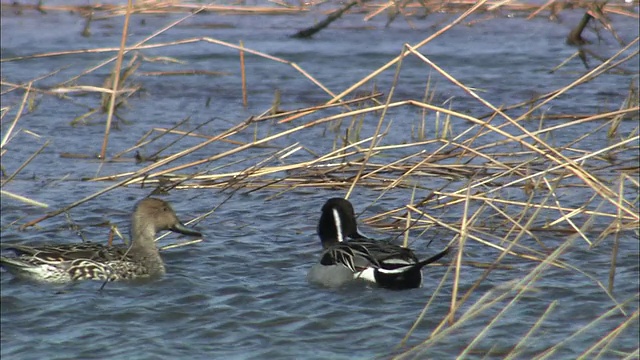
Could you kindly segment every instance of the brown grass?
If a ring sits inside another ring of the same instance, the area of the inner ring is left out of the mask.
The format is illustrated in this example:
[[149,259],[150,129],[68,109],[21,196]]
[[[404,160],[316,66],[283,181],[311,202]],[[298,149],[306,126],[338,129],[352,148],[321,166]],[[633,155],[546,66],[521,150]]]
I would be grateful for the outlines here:
[[[628,188],[638,193],[640,168],[638,164],[639,128],[621,134],[620,122],[639,118],[637,75],[623,68],[638,59],[637,38],[569,84],[526,102],[501,107],[491,103],[417,50],[453,27],[464,23],[474,13],[476,22],[499,16],[500,10],[516,12],[524,17],[557,16],[563,9],[580,7],[593,12],[591,2],[548,2],[540,6],[515,2],[438,1],[404,2],[398,7],[391,2],[365,2],[354,10],[363,13],[365,21],[389,10],[410,19],[426,9],[460,14],[434,34],[415,45],[405,45],[398,56],[336,95],[296,63],[238,45],[203,36],[158,44],[148,41],[200,11],[232,12],[246,14],[296,14],[310,7],[291,7],[283,1],[268,8],[179,4],[175,2],[148,1],[124,6],[115,5],[69,6],[38,6],[41,11],[74,11],[95,16],[128,16],[133,13],[184,12],[190,13],[137,44],[125,46],[126,26],[120,48],[97,48],[6,58],[0,61],[16,61],[55,56],[119,52],[113,56],[50,90],[37,88],[38,78],[26,84],[1,83],[9,91],[25,91],[16,116],[1,142],[2,157],[8,154],[5,148],[31,94],[73,96],[77,91],[107,94],[109,120],[116,110],[117,96],[135,93],[138,88],[120,80],[123,55],[131,51],[199,43],[223,48],[290,66],[295,74],[306,78],[330,97],[326,104],[280,112],[278,104],[212,137],[199,132],[201,123],[190,131],[176,130],[188,117],[171,128],[154,128],[128,149],[112,150],[112,158],[106,156],[110,124],[107,120],[101,158],[105,161],[120,161],[141,147],[172,136],[176,139],[142,160],[144,165],[135,172],[96,176],[86,181],[109,183],[104,189],[22,225],[29,227],[104,194],[126,186],[146,186],[161,191],[211,188],[229,190],[229,199],[236,192],[268,191],[272,199],[298,188],[320,188],[344,190],[348,197],[356,186],[374,189],[381,199],[389,190],[406,189],[408,203],[362,220],[369,226],[403,235],[407,245],[410,233],[437,231],[446,234],[457,247],[450,266],[401,344],[406,343],[447,283],[452,283],[449,314],[440,314],[440,324],[425,338],[396,356],[400,359],[419,357],[451,333],[497,304],[503,307],[460,353],[461,358],[473,353],[481,338],[542,279],[551,267],[580,274],[587,285],[609,297],[610,310],[594,319],[588,327],[596,327],[602,319],[618,316],[620,326],[583,350],[583,357],[608,356],[611,344],[625,329],[637,323],[638,309],[629,314],[627,303],[637,302],[638,294],[622,299],[614,296],[616,266],[621,236],[628,236],[640,226],[638,199],[627,196]],[[628,89],[628,97],[616,111],[588,114],[539,114],[540,108],[554,103],[559,97],[601,76],[611,76],[617,72]],[[393,100],[394,91],[401,86],[398,76],[407,57],[420,60],[426,68],[454,85],[487,109],[477,116],[464,113],[451,104],[436,105],[432,101],[437,90],[428,80],[423,99]],[[594,248],[600,246],[611,252],[607,285],[586,271],[562,259],[562,255],[576,248]],[[381,145],[395,123],[385,115],[397,108],[415,109],[423,115],[412,122],[415,136],[401,144]],[[333,149],[316,155],[301,141],[266,152],[276,139],[290,139],[318,127],[335,136]],[[477,295],[480,285],[497,269],[511,269],[510,259],[527,263],[532,268],[505,285]],[[73,85],[79,78],[114,61],[115,81],[101,88]],[[558,302],[552,299],[538,320],[504,356],[508,358],[520,357],[525,344],[539,331],[540,324],[553,314]],[[396,76],[385,97],[375,89],[363,94],[364,87],[393,66]],[[178,165],[174,162],[220,141],[226,151]],[[484,246],[496,256],[480,264],[465,259],[465,250],[472,246]],[[611,142],[597,149],[580,148],[580,141],[606,130]],[[469,289],[459,287],[467,265],[485,269]],[[575,140],[559,148],[550,138],[555,132],[575,129]],[[604,13],[638,17],[625,4],[607,4],[600,9]],[[587,329],[582,329],[541,353],[536,358],[553,358],[554,351]],[[560,191],[577,188],[584,197],[579,205],[562,197]],[[201,140],[197,145],[176,152],[172,148],[186,137]],[[37,151],[9,176],[4,177],[1,185],[8,183],[38,155]],[[377,121],[372,136],[361,136],[362,121]],[[615,27],[602,16],[596,19],[617,38]],[[239,163],[232,155],[242,154],[244,170],[226,170]],[[307,152],[307,161],[289,161],[292,154]],[[38,202],[3,190],[2,194],[34,204]],[[459,220],[444,220],[441,214],[463,214]],[[273,123],[293,125],[285,130],[273,131]],[[598,123],[594,130],[584,134],[583,124]],[[454,133],[452,124],[466,124],[464,132]],[[445,182],[439,187],[424,186],[434,179]],[[269,135],[257,137],[257,129],[266,129]],[[562,234],[550,241],[542,234]],[[540,124],[534,132],[523,124]],[[326,109],[341,110],[338,114],[326,115]],[[435,146],[435,150],[426,153],[424,146]],[[32,5],[14,5],[26,11]],[[253,142],[244,140],[254,131]],[[128,68],[137,71],[132,60]],[[520,112],[517,118],[506,113]],[[215,212],[214,208],[199,220]]]

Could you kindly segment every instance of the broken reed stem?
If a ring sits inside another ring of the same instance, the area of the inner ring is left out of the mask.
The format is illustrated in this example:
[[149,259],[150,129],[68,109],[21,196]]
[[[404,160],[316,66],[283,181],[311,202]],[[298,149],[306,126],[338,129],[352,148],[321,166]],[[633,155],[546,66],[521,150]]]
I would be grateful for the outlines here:
[[244,46],[242,41],[240,41],[240,49],[239,53],[240,59],[241,81],[243,104],[243,105],[246,109],[248,106],[247,96],[246,77],[245,69],[244,52]]
[[106,158],[106,151],[108,143],[109,135],[117,97],[119,93],[118,88],[119,90],[120,77],[122,64],[128,31],[130,17],[133,5],[133,0],[128,0],[127,5],[127,9],[122,30],[121,42],[116,61],[112,75],[113,82],[112,91],[108,108],[108,112],[105,127],[105,131],[100,155],[100,159],[103,160]]
[[13,122],[9,128],[6,132],[0,144],[0,149],[4,149],[4,148],[10,137],[17,123],[21,116],[28,98],[31,90],[32,82],[29,82],[25,91],[25,93],[19,107]]
[[618,220],[616,218],[615,225],[616,229],[614,235],[611,257],[611,261],[608,280],[608,286],[607,288],[609,292],[613,292],[616,269],[617,258],[619,247],[619,243],[620,239],[622,214],[620,208],[622,206],[621,202],[624,197],[624,180],[623,176],[619,176],[619,199],[620,203],[617,209]]
[[[134,45],[130,48],[127,48],[122,52],[127,53],[132,50],[136,50],[143,47],[142,45],[179,24],[201,12],[203,9],[202,7],[198,9],[180,19],[173,22],[150,35]],[[85,71],[65,81],[60,85],[66,85],[74,82],[81,77],[93,72],[117,59],[117,55],[116,57],[112,57]],[[74,52],[67,52],[43,54],[39,55],[39,57],[44,57],[58,55],[64,55],[73,53]],[[6,59],[3,61],[10,61],[16,59],[22,59],[26,57],[21,57],[19,58]],[[121,48],[113,48],[108,51],[120,51]],[[80,52],[90,52],[86,50],[80,50]],[[149,46],[153,48],[158,46]]]
[[50,141],[51,140],[48,140],[35,152],[20,166],[19,166],[17,170],[6,179],[1,182],[3,186],[8,183],[16,177],[18,173],[24,169],[27,165],[49,145]]

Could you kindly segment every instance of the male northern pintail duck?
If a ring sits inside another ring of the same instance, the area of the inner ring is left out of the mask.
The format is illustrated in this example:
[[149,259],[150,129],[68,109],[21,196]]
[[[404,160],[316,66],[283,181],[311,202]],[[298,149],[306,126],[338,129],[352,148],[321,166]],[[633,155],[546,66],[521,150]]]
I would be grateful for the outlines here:
[[355,279],[361,279],[375,283],[384,288],[400,290],[420,287],[422,280],[422,267],[438,260],[446,255],[450,251],[448,247],[439,253],[428,259],[420,261],[411,249],[380,241],[373,240],[362,235],[358,231],[353,206],[348,200],[341,198],[331,198],[324,204],[317,231],[325,250],[319,263],[313,266],[308,275],[309,281],[331,287],[340,286]]
[[74,244],[35,246],[2,244],[2,249],[14,250],[16,257],[0,256],[0,265],[17,277],[52,283],[65,283],[78,280],[99,280],[103,281],[126,280],[155,277],[165,274],[165,267],[155,243],[156,232],[167,230],[193,236],[202,236],[199,232],[188,228],[180,222],[170,205],[161,199],[147,198],[138,202],[132,215],[130,232],[131,238],[131,246],[106,246],[90,242]]

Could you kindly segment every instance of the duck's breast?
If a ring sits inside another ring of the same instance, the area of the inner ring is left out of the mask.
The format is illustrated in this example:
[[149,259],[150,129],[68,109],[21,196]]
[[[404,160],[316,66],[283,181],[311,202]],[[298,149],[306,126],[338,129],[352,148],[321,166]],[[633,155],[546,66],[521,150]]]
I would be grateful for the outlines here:
[[324,265],[317,263],[312,266],[307,275],[307,280],[312,283],[328,287],[339,287],[349,282],[354,280],[354,272],[343,265],[338,264],[332,265]]

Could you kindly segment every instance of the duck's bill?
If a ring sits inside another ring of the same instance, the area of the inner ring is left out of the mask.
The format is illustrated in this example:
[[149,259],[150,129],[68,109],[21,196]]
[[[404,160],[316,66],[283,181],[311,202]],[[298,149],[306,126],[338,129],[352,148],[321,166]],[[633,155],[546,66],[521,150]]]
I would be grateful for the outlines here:
[[193,229],[189,228],[184,225],[180,223],[176,224],[170,228],[171,231],[180,233],[185,235],[196,236],[201,236],[203,235],[199,232]]

